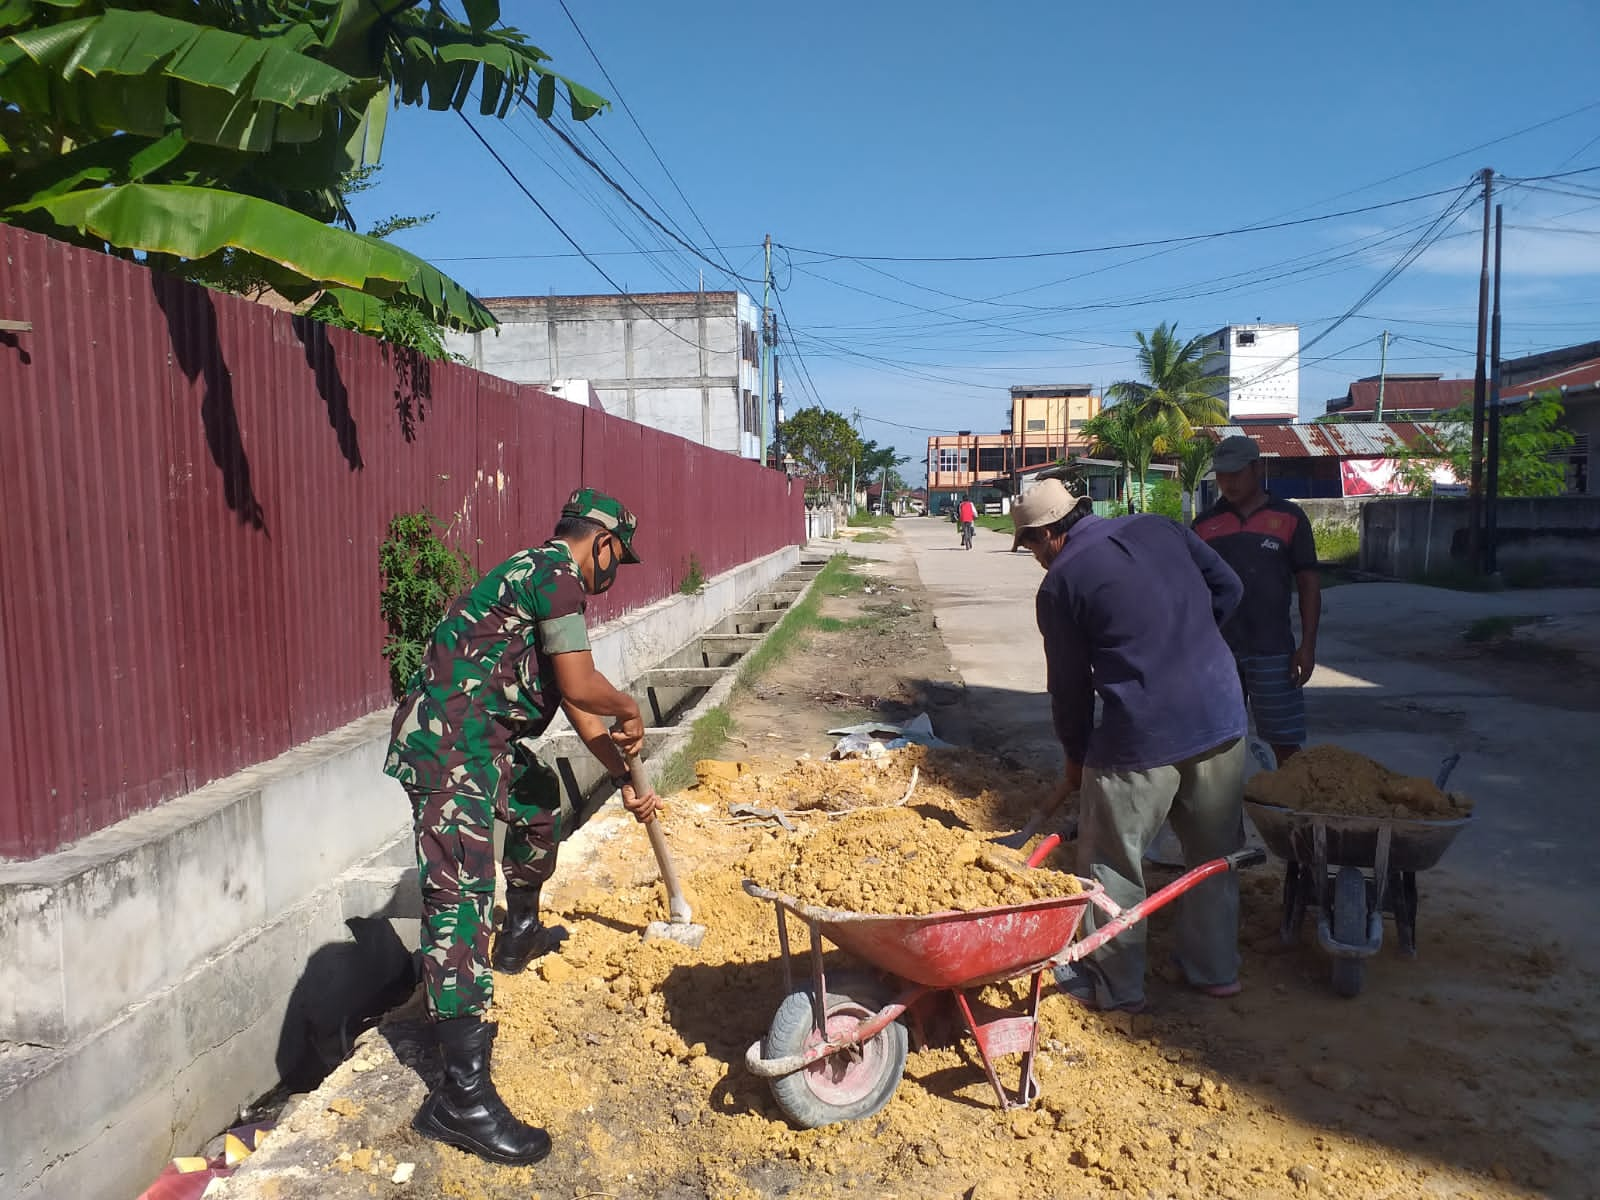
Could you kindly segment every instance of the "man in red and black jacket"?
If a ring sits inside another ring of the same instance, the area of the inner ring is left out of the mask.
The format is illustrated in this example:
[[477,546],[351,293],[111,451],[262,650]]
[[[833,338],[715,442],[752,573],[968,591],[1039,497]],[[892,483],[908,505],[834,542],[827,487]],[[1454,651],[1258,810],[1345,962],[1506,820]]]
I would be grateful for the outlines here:
[[[1215,449],[1213,462],[1220,499],[1194,522],[1194,530],[1238,575],[1244,586],[1243,599],[1221,631],[1234,655],[1257,734],[1271,745],[1280,767],[1307,740],[1303,687],[1314,671],[1316,640],[1320,615],[1320,583],[1313,532],[1305,512],[1295,504],[1273,497],[1263,488],[1259,446],[1253,439],[1243,435],[1224,438]],[[1302,636],[1296,646],[1290,619],[1290,593],[1297,593]]]

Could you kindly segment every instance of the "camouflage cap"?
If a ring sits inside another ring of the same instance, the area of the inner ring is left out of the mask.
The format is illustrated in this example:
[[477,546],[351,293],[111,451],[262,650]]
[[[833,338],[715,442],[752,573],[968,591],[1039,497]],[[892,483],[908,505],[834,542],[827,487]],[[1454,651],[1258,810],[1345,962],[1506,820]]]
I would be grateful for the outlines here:
[[599,525],[615,536],[624,545],[623,561],[627,563],[641,562],[631,543],[637,527],[637,519],[627,507],[613,497],[592,488],[580,488],[573,493],[561,510],[561,516],[586,519]]

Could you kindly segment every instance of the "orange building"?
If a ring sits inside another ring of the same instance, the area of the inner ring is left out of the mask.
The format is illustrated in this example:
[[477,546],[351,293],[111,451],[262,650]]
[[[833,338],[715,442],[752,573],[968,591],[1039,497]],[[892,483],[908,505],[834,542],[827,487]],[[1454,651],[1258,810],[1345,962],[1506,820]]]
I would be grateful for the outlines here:
[[929,491],[963,491],[975,485],[997,486],[1009,492],[1016,472],[1087,452],[1088,440],[1082,434],[1082,425],[1100,411],[1101,398],[1088,383],[1059,385],[1024,385],[1012,387],[1008,427],[997,433],[962,432],[952,435],[939,435],[928,438],[927,483]]

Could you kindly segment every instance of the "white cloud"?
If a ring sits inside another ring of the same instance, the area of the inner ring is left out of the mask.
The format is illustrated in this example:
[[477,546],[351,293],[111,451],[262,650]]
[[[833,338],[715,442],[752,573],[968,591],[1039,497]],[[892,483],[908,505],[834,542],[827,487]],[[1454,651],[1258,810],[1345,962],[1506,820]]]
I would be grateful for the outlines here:
[[[1502,261],[1507,287],[1517,280],[1545,278],[1600,275],[1600,227],[1578,223],[1564,224],[1553,230],[1528,227],[1539,224],[1512,216],[1506,221],[1511,227],[1503,234]],[[1442,275],[1477,275],[1481,267],[1481,236],[1444,240],[1429,249],[1417,260],[1416,269]]]

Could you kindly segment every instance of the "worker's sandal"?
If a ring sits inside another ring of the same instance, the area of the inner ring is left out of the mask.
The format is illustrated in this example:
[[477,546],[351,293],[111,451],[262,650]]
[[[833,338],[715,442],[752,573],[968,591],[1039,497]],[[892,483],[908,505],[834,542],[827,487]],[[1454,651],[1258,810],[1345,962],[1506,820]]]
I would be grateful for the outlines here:
[[1199,984],[1190,980],[1182,959],[1174,953],[1170,959],[1172,966],[1187,987],[1193,990],[1214,998],[1224,999],[1234,997],[1242,993],[1242,983],[1237,979],[1229,982],[1217,984]]
[[1054,969],[1053,973],[1059,989],[1067,997],[1083,1007],[1095,1012],[1120,1012],[1135,1014],[1145,1012],[1148,1002],[1143,998],[1129,1002],[1107,1004],[1101,1001],[1094,976],[1067,964]]
[[435,1026],[444,1062],[444,1082],[427,1097],[412,1123],[417,1133],[469,1152],[496,1164],[520,1166],[534,1164],[549,1155],[552,1143],[546,1131],[520,1121],[510,1112],[493,1085],[490,1066],[491,1048],[497,1027],[472,1016],[439,1021]]

